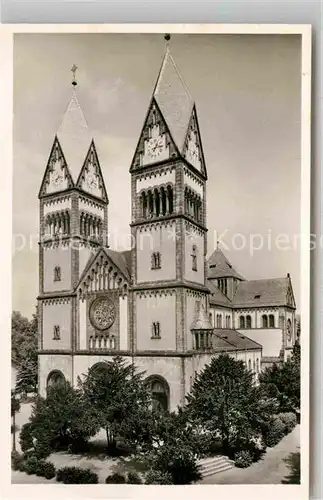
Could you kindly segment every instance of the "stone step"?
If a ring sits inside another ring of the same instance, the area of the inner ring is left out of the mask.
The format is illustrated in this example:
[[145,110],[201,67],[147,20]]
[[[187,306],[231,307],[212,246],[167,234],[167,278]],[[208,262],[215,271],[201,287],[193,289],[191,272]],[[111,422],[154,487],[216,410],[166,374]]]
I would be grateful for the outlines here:
[[198,463],[199,463],[200,467],[203,467],[216,462],[220,463],[221,462],[227,462],[232,463],[234,462],[227,457],[223,455],[216,455],[216,456],[200,459]]
[[210,457],[206,458],[199,461],[199,465],[200,471],[203,477],[204,477],[228,470],[234,467],[234,462],[227,457],[219,455],[220,456]]
[[208,466],[208,468],[202,471],[200,471],[203,477],[205,477],[229,470],[233,468],[233,465],[228,463],[224,463],[222,464],[212,465]]
[[214,476],[215,474],[219,474],[228,470],[231,470],[233,467],[233,465],[227,464],[220,465],[222,466],[211,468],[203,473],[201,471],[202,477]]

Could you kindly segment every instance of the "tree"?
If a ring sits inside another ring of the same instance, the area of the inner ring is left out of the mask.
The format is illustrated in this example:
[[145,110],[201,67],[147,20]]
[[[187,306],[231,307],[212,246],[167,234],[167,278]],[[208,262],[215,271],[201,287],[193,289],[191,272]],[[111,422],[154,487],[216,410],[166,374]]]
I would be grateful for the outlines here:
[[19,364],[20,364],[22,360],[26,358],[30,350],[37,351],[37,311],[33,316],[31,321],[21,315],[21,313],[17,311],[12,311],[12,321],[11,344],[12,360]]
[[115,452],[118,440],[123,440],[130,444],[135,446],[150,439],[149,421],[151,400],[150,394],[143,382],[143,373],[136,373],[133,365],[126,363],[121,357],[115,356],[112,361],[104,362],[100,366],[90,369],[84,380],[79,380],[79,386],[82,393],[85,406],[90,412],[98,427],[106,429],[109,451]]
[[172,484],[190,484],[199,480],[201,476],[198,469],[197,460],[200,455],[199,442],[196,435],[193,423],[191,422],[189,413],[179,407],[177,412],[163,414],[159,413],[153,413],[151,421],[152,423],[151,433],[152,441],[152,450],[150,454],[150,462],[151,468],[154,473],[160,473],[168,475],[172,478]]
[[238,444],[245,444],[261,436],[266,420],[273,410],[275,402],[273,398],[265,397],[254,384],[252,372],[247,369],[242,361],[237,361],[225,353],[217,357],[213,357],[210,363],[195,378],[191,391],[187,397],[187,410],[197,423],[203,426],[206,432],[211,433],[213,439],[220,439],[223,447],[226,451]]
[[262,390],[268,394],[272,394],[274,391],[279,404],[279,411],[282,412],[297,411],[300,407],[300,347],[298,341],[294,346],[291,358],[279,365],[275,364],[268,368],[259,375],[259,380]]
[[16,423],[15,419],[16,413],[20,412],[20,402],[17,398],[14,391],[12,389],[11,392],[11,407],[12,427],[13,438],[12,447],[13,451],[16,451]]
[[38,338],[37,313],[33,315],[33,317],[31,321],[22,316],[20,312],[13,311],[12,316],[12,359],[18,366],[17,380],[16,387],[16,392],[20,394],[25,394],[29,392],[36,392],[37,390],[38,369],[37,364],[37,348]]
[[52,449],[67,449],[69,445],[76,446],[85,444],[87,439],[95,434],[98,430],[93,419],[87,418],[89,414],[84,406],[81,392],[77,389],[75,389],[68,383],[50,387],[46,399],[38,396],[33,406],[31,416],[28,424],[29,427],[25,437],[26,443],[29,443],[31,438],[36,443],[35,447],[40,454],[45,456],[50,453]]
[[37,392],[38,376],[38,361],[37,352],[30,350],[27,354],[26,358],[21,361],[17,374],[15,392],[18,394],[27,394],[31,392],[33,393]]

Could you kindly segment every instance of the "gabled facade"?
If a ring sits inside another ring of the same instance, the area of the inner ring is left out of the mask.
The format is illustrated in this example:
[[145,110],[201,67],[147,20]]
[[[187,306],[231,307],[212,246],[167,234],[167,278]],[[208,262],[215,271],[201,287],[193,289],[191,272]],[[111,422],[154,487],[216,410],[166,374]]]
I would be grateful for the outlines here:
[[[263,346],[252,329],[240,328],[239,318],[253,307],[246,303],[248,294],[247,281],[235,271],[222,253],[215,254],[206,262],[207,235],[206,216],[206,192],[207,172],[195,104],[167,47],[130,167],[131,187],[131,210],[130,229],[135,246],[131,249],[120,253],[109,248],[107,239],[108,217],[108,194],[95,145],[78,102],[75,89],[60,128],[55,138],[40,190],[40,236],[39,265],[40,269],[39,318],[39,391],[45,395],[47,386],[67,379],[73,384],[92,367],[119,354],[145,373],[156,405],[173,410],[183,404],[196,374],[212,357],[224,352],[244,361],[257,378],[261,368]],[[220,315],[224,318],[221,325],[214,319]],[[265,304],[284,309],[285,305]],[[292,302],[291,287],[286,292]]]

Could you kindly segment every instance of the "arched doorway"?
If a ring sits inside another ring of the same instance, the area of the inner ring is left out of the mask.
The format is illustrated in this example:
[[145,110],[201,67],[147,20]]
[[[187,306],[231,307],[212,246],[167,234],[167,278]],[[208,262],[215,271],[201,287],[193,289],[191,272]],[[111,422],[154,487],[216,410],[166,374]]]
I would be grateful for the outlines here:
[[47,380],[46,388],[47,392],[50,388],[56,387],[63,386],[66,384],[66,380],[62,372],[58,370],[54,370],[48,375]]
[[165,412],[169,410],[169,386],[166,380],[162,376],[154,375],[147,378],[145,382],[149,389],[151,393],[153,405],[153,409],[161,412]]

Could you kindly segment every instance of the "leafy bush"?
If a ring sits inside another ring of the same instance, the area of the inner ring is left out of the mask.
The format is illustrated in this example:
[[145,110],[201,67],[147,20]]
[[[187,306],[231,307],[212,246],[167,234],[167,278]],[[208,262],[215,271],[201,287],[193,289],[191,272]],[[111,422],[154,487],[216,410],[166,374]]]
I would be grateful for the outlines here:
[[74,467],[65,467],[58,470],[56,476],[57,481],[66,484],[98,484],[98,475],[89,469],[85,469]]
[[142,480],[140,476],[137,472],[129,472],[127,478],[127,483],[130,484],[142,484]]
[[44,477],[47,479],[52,479],[56,474],[56,470],[54,466],[51,462],[43,460],[39,460],[38,462],[38,466],[36,471],[36,475],[39,476]]
[[272,418],[271,423],[271,424],[266,431],[263,436],[263,440],[265,445],[269,447],[272,447],[276,445],[282,439],[285,434],[286,425],[280,417],[276,415]]
[[114,473],[106,478],[105,483],[108,484],[122,484],[126,483],[126,479],[124,475],[118,473]]
[[169,473],[156,470],[151,470],[146,474],[145,484],[156,485],[169,485],[173,484],[172,480],[172,476]]
[[287,433],[292,431],[292,429],[296,426],[297,422],[297,418],[295,413],[291,412],[286,412],[284,413],[280,413],[279,416],[283,423],[285,424]]
[[11,461],[12,469],[16,471],[23,471],[24,469],[24,456],[16,451],[13,451],[11,454]]
[[155,455],[152,460],[152,469],[168,473],[171,475],[173,484],[190,484],[196,482],[202,478],[200,473],[195,454],[189,445],[182,445],[179,443],[167,443],[156,450]]
[[24,452],[28,450],[33,447],[32,428],[32,427],[31,423],[27,423],[22,426],[19,438],[21,449]]
[[49,455],[52,451],[67,450],[70,444],[74,450],[84,448],[84,444],[90,436],[95,434],[97,430],[95,419],[91,413],[91,409],[85,406],[80,390],[72,388],[68,383],[49,388],[46,399],[38,396],[33,407],[32,414],[30,418],[29,425],[25,430],[26,449],[30,446],[30,435],[32,440],[36,438],[35,451],[39,458],[44,458]]
[[37,474],[38,469],[39,465],[39,459],[34,455],[32,455],[25,459],[24,464],[24,470],[28,475]]
[[245,468],[249,467],[252,463],[253,461],[253,457],[250,451],[246,450],[242,450],[242,451],[237,452],[234,457],[235,466],[241,468]]

